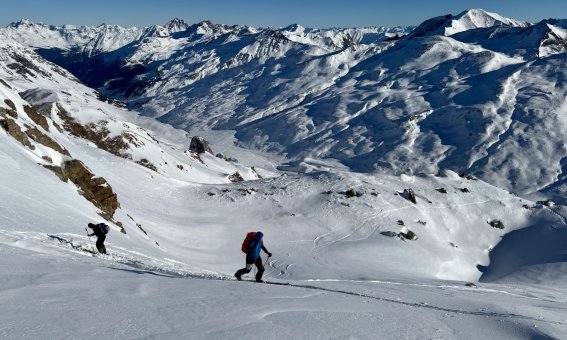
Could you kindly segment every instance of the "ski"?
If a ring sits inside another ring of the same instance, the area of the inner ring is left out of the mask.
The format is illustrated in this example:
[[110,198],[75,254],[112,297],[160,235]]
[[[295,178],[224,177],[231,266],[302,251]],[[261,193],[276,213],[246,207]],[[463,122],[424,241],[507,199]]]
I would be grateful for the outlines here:
[[280,282],[266,281],[258,282],[255,280],[245,279],[241,279],[243,280],[236,280],[239,281],[248,282],[264,284],[278,285],[285,286],[291,286],[291,283],[287,282]]

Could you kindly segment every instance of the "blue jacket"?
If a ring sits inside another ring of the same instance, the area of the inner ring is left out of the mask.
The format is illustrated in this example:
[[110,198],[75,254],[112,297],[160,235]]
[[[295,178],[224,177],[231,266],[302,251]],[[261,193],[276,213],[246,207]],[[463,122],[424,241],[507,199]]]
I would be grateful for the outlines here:
[[267,253],[268,253],[267,249],[264,247],[262,239],[263,239],[263,233],[259,232],[257,232],[254,237],[250,242],[248,245],[246,261],[249,263],[254,263],[256,260],[260,255],[261,250],[263,250]]

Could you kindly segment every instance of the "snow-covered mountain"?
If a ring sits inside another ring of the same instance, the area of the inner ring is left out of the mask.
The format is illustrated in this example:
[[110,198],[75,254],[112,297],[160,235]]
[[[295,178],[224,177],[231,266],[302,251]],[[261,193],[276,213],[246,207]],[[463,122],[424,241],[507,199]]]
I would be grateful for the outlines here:
[[[2,335],[17,338],[103,337],[288,338],[384,337],[466,338],[561,337],[565,330],[566,228],[565,142],[565,25],[558,19],[532,25],[473,9],[434,25],[426,22],[409,35],[409,28],[311,29],[293,25],[280,29],[220,25],[205,21],[191,26],[179,20],[147,28],[49,26],[23,21],[0,31],[0,264]],[[239,247],[246,232],[263,230],[266,247],[275,255],[266,262],[266,279],[292,286],[250,285],[234,281],[233,274],[245,261]],[[84,229],[87,223],[104,220],[113,228],[106,241],[111,256],[92,255],[93,246]],[[80,313],[87,305],[107,326],[95,327]]]
[[[560,20],[545,21],[534,25],[509,19],[480,10],[471,10],[456,15],[428,20],[403,39],[406,29],[345,29],[313,30],[294,25],[278,30],[213,24],[207,21],[189,26],[174,20],[164,27],[175,26],[171,33],[149,34],[122,47],[85,59],[73,57],[47,46],[39,52],[75,73],[78,77],[106,95],[120,99],[143,114],[186,130],[235,130],[238,143],[250,148],[280,153],[296,164],[310,158],[335,158],[356,171],[369,172],[386,167],[396,174],[413,172],[440,173],[445,169],[472,173],[496,185],[521,193],[533,193],[562,179],[562,159],[567,155],[562,136],[565,122],[562,118],[563,68],[560,61],[567,45],[565,30]],[[527,167],[517,166],[522,154],[541,155],[541,160]],[[1,33],[15,38],[19,30],[13,25]],[[543,72],[545,77],[532,77]],[[535,99],[533,93],[543,93]]]

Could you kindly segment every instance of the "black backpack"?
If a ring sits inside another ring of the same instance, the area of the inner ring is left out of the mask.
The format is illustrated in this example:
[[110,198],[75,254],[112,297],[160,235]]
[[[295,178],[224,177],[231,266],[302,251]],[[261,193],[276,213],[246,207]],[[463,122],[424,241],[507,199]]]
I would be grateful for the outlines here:
[[102,223],[98,224],[98,226],[99,228],[103,234],[108,234],[108,233],[110,230],[109,226],[104,223]]

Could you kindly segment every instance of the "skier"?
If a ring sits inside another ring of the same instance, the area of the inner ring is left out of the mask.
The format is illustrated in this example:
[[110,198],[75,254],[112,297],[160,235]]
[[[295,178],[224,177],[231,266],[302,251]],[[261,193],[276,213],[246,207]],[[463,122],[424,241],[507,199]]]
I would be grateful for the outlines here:
[[249,240],[248,244],[243,244],[243,250],[246,249],[246,267],[239,270],[235,273],[235,277],[240,281],[242,275],[249,273],[252,269],[253,264],[255,264],[258,270],[256,277],[256,282],[263,282],[262,277],[265,269],[260,255],[261,249],[270,257],[273,255],[267,250],[263,244],[263,232],[257,231],[250,240],[247,236],[245,243]]
[[108,232],[109,231],[109,227],[104,223],[95,224],[91,223],[88,223],[88,227],[94,230],[92,234],[88,234],[88,229],[87,231],[87,235],[90,236],[97,236],[96,246],[99,252],[103,254],[107,254],[106,248],[104,244],[105,239]]

